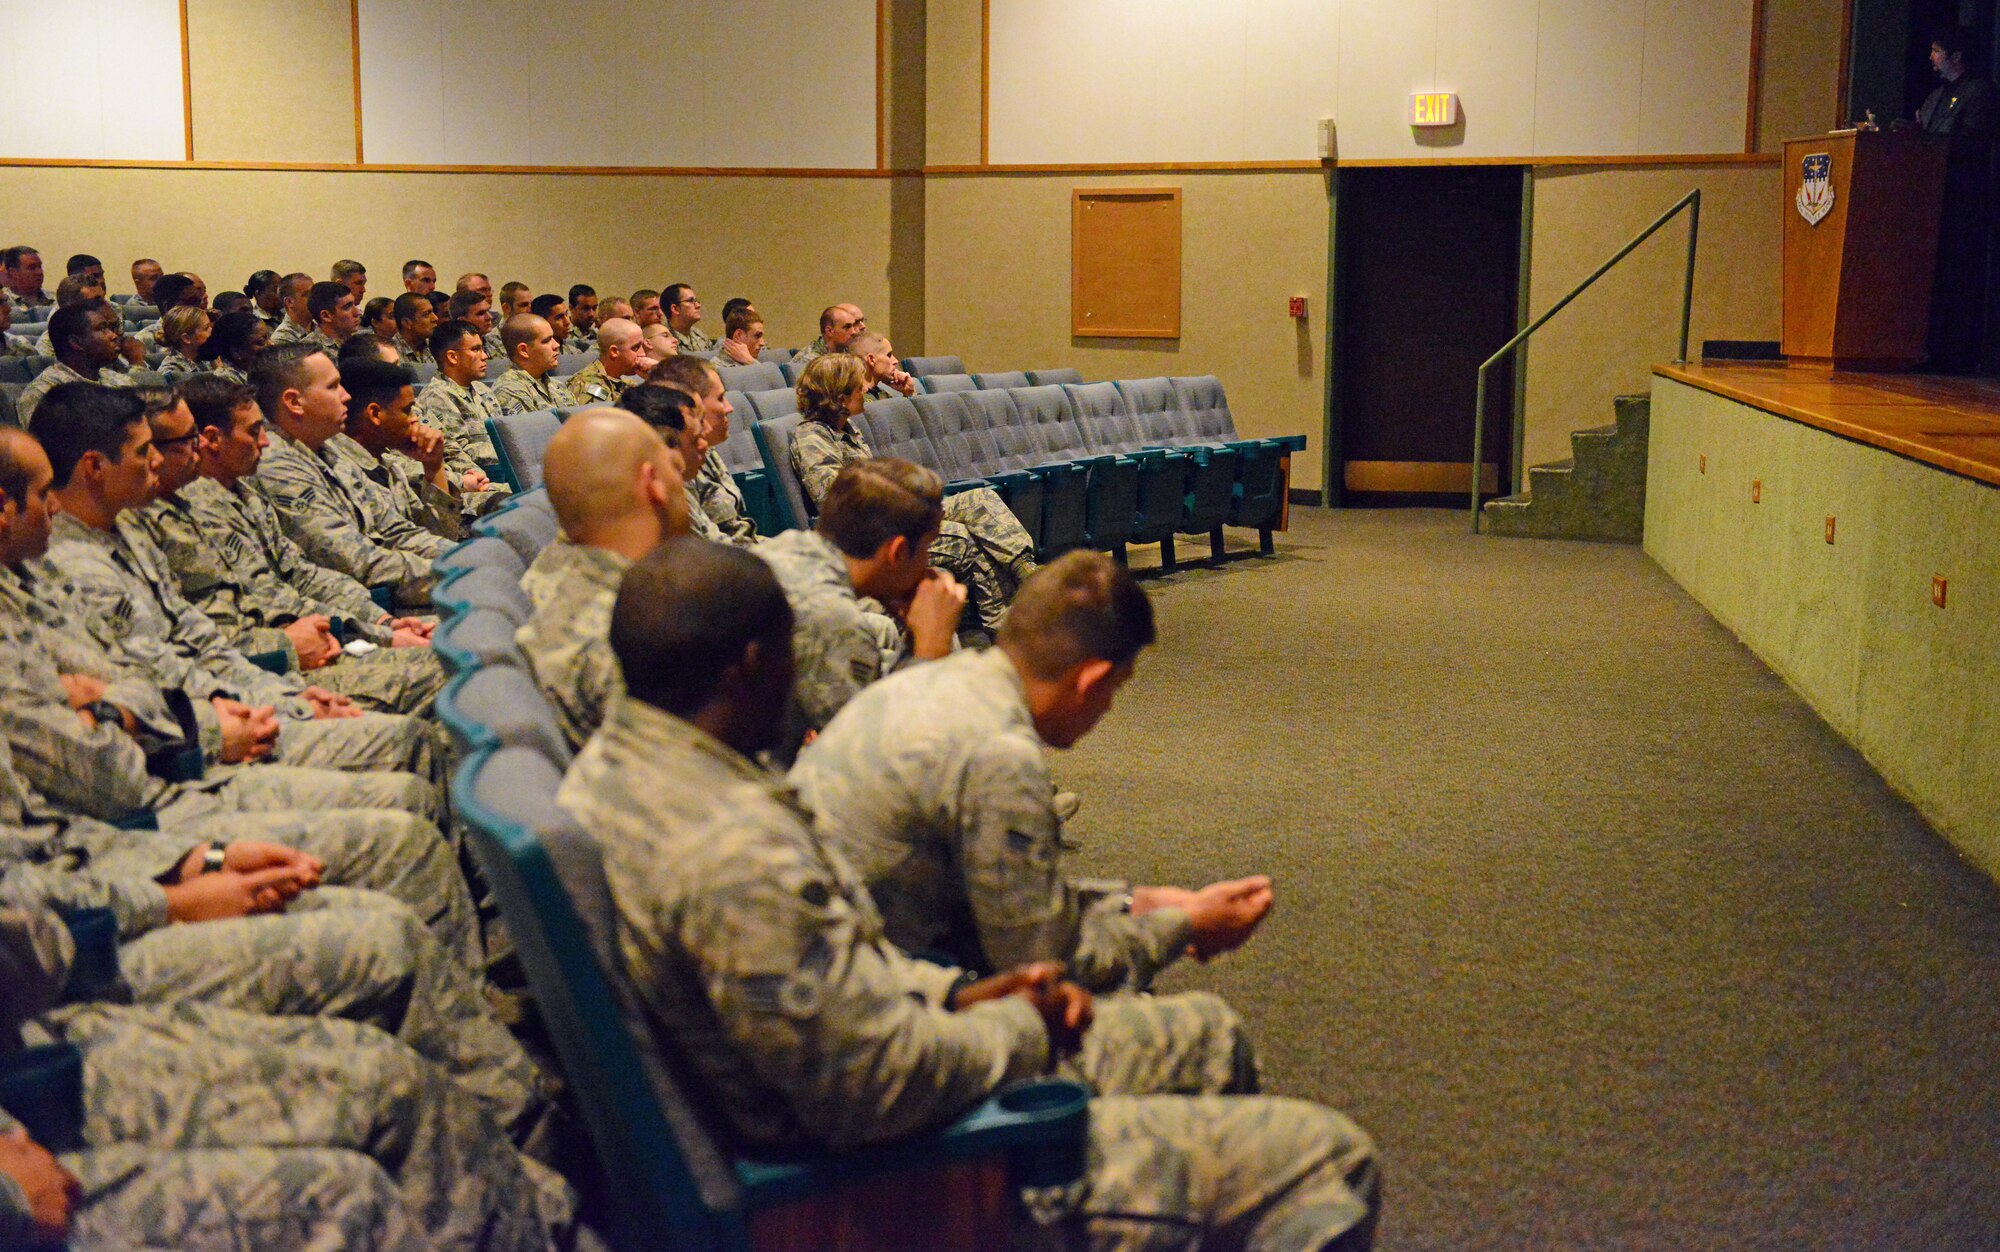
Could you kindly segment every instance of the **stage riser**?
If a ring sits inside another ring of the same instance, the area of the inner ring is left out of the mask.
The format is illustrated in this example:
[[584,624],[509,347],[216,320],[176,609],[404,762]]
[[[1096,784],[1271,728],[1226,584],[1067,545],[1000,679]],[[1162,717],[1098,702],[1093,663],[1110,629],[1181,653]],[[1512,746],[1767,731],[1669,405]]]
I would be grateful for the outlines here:
[[[1945,835],[1990,875],[2000,880],[2000,488],[1826,432],[1670,379],[1653,379],[1644,551],[1798,692]],[[1932,604],[1932,576],[1947,578],[1946,608]],[[1827,516],[1836,517],[1835,543],[1825,542]]]

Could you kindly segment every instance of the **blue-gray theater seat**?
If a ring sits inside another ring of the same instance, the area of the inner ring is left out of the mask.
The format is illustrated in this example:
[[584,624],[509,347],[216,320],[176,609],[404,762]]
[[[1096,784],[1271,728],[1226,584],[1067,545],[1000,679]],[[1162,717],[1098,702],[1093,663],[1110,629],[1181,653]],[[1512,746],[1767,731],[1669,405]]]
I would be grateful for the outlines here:
[[747,393],[746,398],[757,420],[764,420],[798,413],[795,388],[785,387],[764,391]]
[[977,385],[970,374],[934,374],[915,377],[920,389],[923,393],[936,393],[970,391],[978,390]]
[[593,363],[599,358],[596,348],[579,353],[565,353],[561,355],[553,374],[558,377],[568,377],[579,372]]
[[733,411],[729,419],[729,435],[722,445],[709,451],[732,476],[744,499],[745,506],[760,534],[769,535],[786,528],[784,520],[787,511],[779,508],[774,495],[775,489],[752,430],[756,417],[748,396],[741,392],[726,392],[725,399]]
[[[1077,476],[1070,466],[1046,466],[1047,457],[1006,454],[998,431],[1013,427],[1018,437],[1026,431],[1005,392],[970,392],[921,394],[909,400],[943,463],[938,471],[958,479],[979,479],[991,485],[1025,528],[1039,553],[1044,553],[1043,528],[1047,478],[1057,475],[1066,481]],[[1029,462],[1045,468],[1028,469]]]
[[123,323],[127,327],[153,322],[159,319],[160,313],[156,307],[148,304],[129,303],[119,307]]
[[914,377],[920,378],[940,374],[968,374],[962,359],[955,356],[917,356],[902,359],[903,369]]
[[997,390],[1029,386],[1030,382],[1028,374],[1022,370],[1009,372],[981,373],[971,375],[976,387],[981,390]]
[[[1053,548],[1081,546],[1110,548],[1129,532],[1130,523],[1137,510],[1138,464],[1129,458],[1094,451],[1077,423],[1068,398],[1059,385],[1011,389],[1008,393],[1024,427],[1033,428],[1028,437],[1045,446],[1052,461],[1071,463],[1083,473],[1086,485],[1080,514],[1073,496],[1058,493],[1045,500],[1044,530]],[[1100,531],[1108,538],[1103,544],[1097,542]]]
[[37,357],[0,357],[0,381],[24,386],[31,381],[39,371],[30,367]]
[[484,375],[485,380],[490,382],[496,380],[511,368],[511,364],[505,357],[495,356],[490,358]]
[[763,454],[764,463],[776,487],[775,497],[778,503],[789,515],[788,528],[805,528],[811,525],[814,516],[789,460],[793,432],[801,418],[795,413],[755,422],[753,434]]
[[723,381],[725,389],[752,392],[774,389],[787,386],[781,367],[771,362],[760,361],[750,365],[719,365],[717,370]]
[[451,612],[437,627],[432,637],[432,647],[442,665],[454,675],[471,671],[484,665],[504,661],[525,667],[526,663],[515,642],[515,633],[520,623],[506,614],[492,608],[476,608]]
[[798,349],[773,347],[767,346],[759,350],[758,361],[779,364],[791,360],[796,353]]
[[527,564],[512,543],[496,535],[477,534],[438,556],[433,564],[433,577],[441,580],[461,570],[484,566],[496,567],[510,572],[517,581],[525,572]]
[[1028,380],[1030,385],[1036,386],[1082,384],[1084,380],[1080,372],[1073,368],[1061,368],[1049,370],[1028,370]]
[[560,529],[551,510],[511,507],[500,509],[480,519],[473,527],[474,534],[496,537],[509,544],[520,559],[524,568],[532,564],[541,551],[556,539]]
[[477,566],[451,575],[434,583],[432,599],[441,617],[475,608],[488,608],[507,616],[520,625],[532,615],[532,604],[519,585],[519,577],[499,566]]
[[1266,553],[1274,551],[1273,529],[1284,513],[1290,454],[1305,450],[1306,436],[1290,435],[1248,440],[1238,435],[1220,381],[1211,375],[1170,378],[1179,409],[1185,414],[1192,430],[1204,438],[1213,438],[1238,451],[1237,482],[1228,524],[1257,528],[1260,533],[1260,547]]
[[441,691],[436,702],[437,716],[453,737],[461,754],[499,746],[532,748],[560,767],[567,767],[572,755],[566,736],[531,671],[507,657],[498,657],[457,673]]
[[554,410],[541,410],[487,419],[487,431],[498,455],[497,474],[517,492],[542,486],[542,465],[548,444],[562,425],[564,414]]
[[406,362],[406,366],[412,371],[416,381],[415,385],[419,391],[436,376],[436,366],[434,362],[425,362],[410,364]]
[[[1142,438],[1151,445],[1180,449],[1186,456],[1183,510],[1177,528],[1182,533],[1208,535],[1213,559],[1221,559],[1224,549],[1221,528],[1233,512],[1239,462],[1239,449],[1202,438],[1195,432],[1193,419],[1182,410],[1169,379],[1120,380],[1116,385]],[[1173,565],[1171,539],[1163,541],[1163,564]]]
[[[1121,556],[1125,543],[1167,543],[1180,524],[1185,484],[1185,457],[1181,453],[1147,446],[1115,383],[1067,384],[1063,389],[1086,442],[1093,452],[1117,454],[1137,463],[1137,489],[1134,515],[1127,519],[1125,533],[1112,540],[1103,529],[1093,534],[1093,546],[1108,547]],[[1100,524],[1115,531],[1118,519],[1106,516]],[[1169,556],[1163,545],[1163,558]]]
[[780,363],[781,376],[784,385],[788,387],[794,387],[805,367],[794,359],[789,359]]

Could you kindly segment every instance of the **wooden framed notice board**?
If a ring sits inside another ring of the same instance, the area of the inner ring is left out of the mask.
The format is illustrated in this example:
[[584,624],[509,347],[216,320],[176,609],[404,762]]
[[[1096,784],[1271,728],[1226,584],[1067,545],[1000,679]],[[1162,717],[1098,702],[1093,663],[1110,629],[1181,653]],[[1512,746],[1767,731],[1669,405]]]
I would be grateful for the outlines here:
[[1180,337],[1181,193],[1178,188],[1099,189],[1073,191],[1072,334],[1081,337],[1174,338]]

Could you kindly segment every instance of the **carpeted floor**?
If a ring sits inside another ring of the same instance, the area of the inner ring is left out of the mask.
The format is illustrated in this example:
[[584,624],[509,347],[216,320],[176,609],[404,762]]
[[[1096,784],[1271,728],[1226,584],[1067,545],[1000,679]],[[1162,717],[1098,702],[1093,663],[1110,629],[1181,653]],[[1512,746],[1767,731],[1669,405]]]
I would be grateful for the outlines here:
[[1269,1089],[1343,1107],[1378,1137],[1388,1172],[1381,1248],[2000,1248],[2000,896],[1775,677],[1635,548],[1474,537],[1456,512],[1299,510],[1276,556],[1149,579],[1163,635],[1097,734],[1057,760],[1058,781],[1084,795],[1078,870],[1192,884],[1259,870],[1278,879],[1278,910],[1251,946],[1205,969],[1184,964],[1164,984],[1221,991],[1254,1023]]

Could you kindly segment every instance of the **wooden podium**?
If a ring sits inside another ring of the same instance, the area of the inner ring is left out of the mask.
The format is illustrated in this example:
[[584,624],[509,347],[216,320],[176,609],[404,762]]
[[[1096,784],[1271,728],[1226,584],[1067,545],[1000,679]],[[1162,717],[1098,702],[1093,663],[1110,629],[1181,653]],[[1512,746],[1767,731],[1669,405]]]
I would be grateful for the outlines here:
[[1785,142],[1782,351],[1793,365],[1869,370],[1908,370],[1925,358],[1947,146],[1946,141],[1914,131],[1859,132],[1850,130]]

